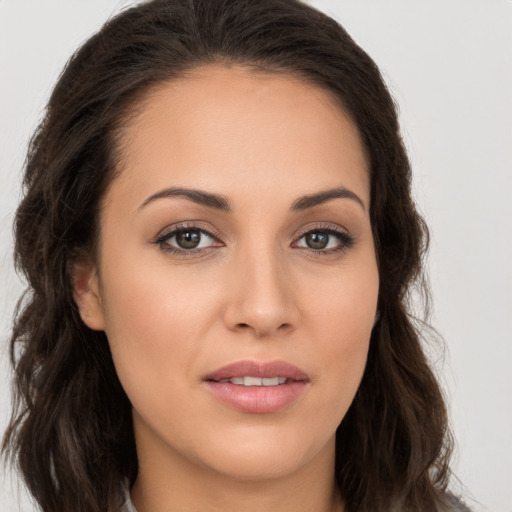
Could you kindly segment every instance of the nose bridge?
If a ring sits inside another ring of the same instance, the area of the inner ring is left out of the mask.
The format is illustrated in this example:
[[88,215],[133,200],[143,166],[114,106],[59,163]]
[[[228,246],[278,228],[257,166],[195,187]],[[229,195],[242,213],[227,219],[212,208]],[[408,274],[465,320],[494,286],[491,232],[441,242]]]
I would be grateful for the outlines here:
[[290,284],[287,279],[286,261],[273,244],[267,243],[251,250],[241,250],[237,256],[236,273],[232,282],[233,288],[230,301],[226,313],[226,321],[230,328],[240,330],[251,330],[258,337],[270,335],[280,330],[289,330],[298,324],[298,313]]

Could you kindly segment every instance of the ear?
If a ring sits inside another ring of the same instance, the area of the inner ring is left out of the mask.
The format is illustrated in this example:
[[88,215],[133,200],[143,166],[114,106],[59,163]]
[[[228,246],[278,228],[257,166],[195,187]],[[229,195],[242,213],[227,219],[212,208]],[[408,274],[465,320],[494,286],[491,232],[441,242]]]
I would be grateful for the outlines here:
[[88,327],[94,330],[104,330],[104,316],[100,293],[98,276],[96,268],[93,264],[77,263],[73,266],[72,273],[73,296],[78,307],[81,318]]

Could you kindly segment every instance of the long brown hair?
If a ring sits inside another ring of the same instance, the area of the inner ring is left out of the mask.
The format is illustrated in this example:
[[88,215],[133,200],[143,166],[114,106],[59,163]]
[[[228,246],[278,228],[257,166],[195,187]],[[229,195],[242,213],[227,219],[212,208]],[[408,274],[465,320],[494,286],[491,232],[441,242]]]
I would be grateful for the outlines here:
[[207,63],[243,64],[264,71],[289,73],[330,91],[357,126],[369,157],[371,177],[371,220],[380,273],[379,318],[372,332],[368,361],[360,388],[336,435],[336,483],[350,511],[381,511],[401,507],[407,511],[443,510],[444,491],[449,473],[450,440],[443,397],[421,347],[421,334],[407,306],[412,287],[428,293],[420,269],[429,234],[411,199],[411,169],[400,135],[396,108],[375,64],[336,21],[297,0],[152,0],[130,8],[110,20],[73,55],[54,89],[43,120],[32,139],[25,166],[24,195],[15,219],[15,256],[17,268],[25,275],[29,287],[18,305],[11,341],[11,357],[15,372],[15,400],[12,418],[3,442],[3,450],[19,467],[27,486],[44,512],[101,512],[119,509],[119,487],[136,479],[137,463],[131,416],[131,406],[117,378],[105,334],[88,329],[81,320],[73,298],[70,269],[84,254],[94,255],[98,236],[99,203],[118,166],[121,128],[149,88]]

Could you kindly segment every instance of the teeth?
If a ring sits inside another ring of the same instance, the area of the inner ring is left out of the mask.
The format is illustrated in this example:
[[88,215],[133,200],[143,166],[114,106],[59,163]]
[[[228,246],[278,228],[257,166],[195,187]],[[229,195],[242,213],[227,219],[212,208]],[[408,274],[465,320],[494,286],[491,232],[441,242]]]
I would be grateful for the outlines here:
[[235,377],[228,379],[224,379],[219,382],[225,383],[229,382],[236,385],[253,386],[275,386],[286,383],[287,377],[281,377],[277,376],[269,378],[264,378],[249,376],[245,376],[243,377]]
[[261,386],[262,384],[262,379],[257,377],[256,377],[247,376],[243,377],[243,385],[246,386]]

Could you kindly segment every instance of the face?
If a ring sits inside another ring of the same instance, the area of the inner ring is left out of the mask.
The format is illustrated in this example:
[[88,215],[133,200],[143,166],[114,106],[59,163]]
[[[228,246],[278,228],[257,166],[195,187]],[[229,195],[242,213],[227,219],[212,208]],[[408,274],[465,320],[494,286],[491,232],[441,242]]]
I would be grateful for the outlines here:
[[352,401],[362,377],[375,316],[379,281],[369,216],[369,178],[367,162],[357,130],[327,92],[284,75],[255,73],[240,67],[228,68],[211,66],[153,90],[123,135],[122,169],[105,196],[100,221],[100,248],[96,263],[76,287],[75,294],[84,321],[92,328],[106,330],[118,376],[131,402],[139,457],[164,460],[247,479],[270,478],[286,475],[322,461],[332,464],[335,432]]

